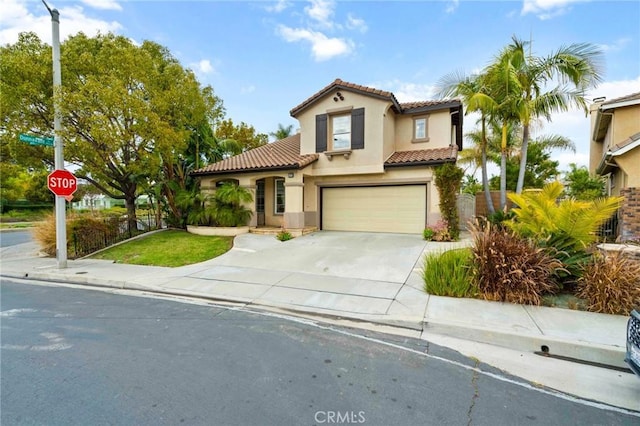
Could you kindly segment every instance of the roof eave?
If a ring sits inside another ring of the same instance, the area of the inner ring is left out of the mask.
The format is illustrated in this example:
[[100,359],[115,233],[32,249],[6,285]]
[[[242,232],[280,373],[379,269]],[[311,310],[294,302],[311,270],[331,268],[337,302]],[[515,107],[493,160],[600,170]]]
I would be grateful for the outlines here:
[[306,167],[316,161],[318,160],[316,158],[310,162],[306,164],[302,165],[298,164],[277,166],[259,167],[252,168],[240,169],[217,171],[193,172],[189,174],[195,177],[232,174],[257,172],[264,171],[298,170]]
[[401,110],[401,114],[413,114],[445,109],[456,107],[461,107],[462,103],[457,100],[452,101],[440,103],[433,105],[424,106],[415,108],[409,108]]
[[392,163],[384,164],[384,168],[406,167],[417,166],[430,166],[443,164],[448,163],[455,163],[457,159],[451,158],[449,159],[443,159],[423,161],[406,162],[398,163]]
[[293,108],[290,112],[291,117],[295,118],[302,112],[307,109],[329,93],[334,90],[340,90],[360,94],[362,95],[392,102],[393,106],[400,110],[400,106],[394,95],[386,96],[382,94],[369,92],[357,89],[338,83],[334,83],[320,92],[308,103]]

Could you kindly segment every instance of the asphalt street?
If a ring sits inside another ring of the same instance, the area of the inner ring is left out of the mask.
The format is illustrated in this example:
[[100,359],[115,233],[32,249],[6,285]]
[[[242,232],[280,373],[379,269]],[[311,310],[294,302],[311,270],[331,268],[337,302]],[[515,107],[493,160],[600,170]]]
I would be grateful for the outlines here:
[[1,424],[94,425],[108,424],[281,425],[346,424],[387,425],[594,425],[639,424],[638,416],[546,391],[454,352],[421,340],[354,330],[232,308],[47,285],[38,285],[4,280],[0,283],[2,343],[1,349]]
[[7,247],[25,243],[29,242],[33,240],[32,234],[30,230],[25,231],[20,231],[0,232],[0,247]]

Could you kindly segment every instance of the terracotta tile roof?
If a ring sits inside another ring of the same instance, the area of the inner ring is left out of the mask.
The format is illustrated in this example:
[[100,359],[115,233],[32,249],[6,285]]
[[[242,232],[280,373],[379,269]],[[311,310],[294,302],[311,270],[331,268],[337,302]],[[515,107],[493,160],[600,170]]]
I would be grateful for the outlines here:
[[436,164],[455,161],[457,157],[457,148],[455,145],[451,147],[437,148],[423,150],[409,151],[399,151],[392,154],[385,162],[385,167],[415,165]]
[[626,147],[631,144],[640,140],[640,132],[631,136],[623,141],[619,143],[614,145],[610,151],[614,153]]
[[433,107],[442,107],[442,108],[454,106],[461,106],[461,102],[457,99],[448,99],[446,100],[441,100],[421,101],[404,103],[400,103],[401,111],[403,112],[407,112],[410,110],[426,108]]
[[290,115],[295,117],[301,112],[323,96],[334,90],[340,90],[353,92],[371,96],[390,101],[393,105],[394,110],[399,113],[410,112],[415,112],[410,110],[445,108],[462,105],[460,101],[456,99],[399,103],[392,92],[377,89],[344,81],[338,78],[331,83],[320,90],[295,107],[290,111]]
[[305,167],[318,159],[319,155],[315,153],[313,154],[300,155],[300,133],[296,135],[270,143],[209,165],[193,172],[194,175],[199,175],[220,174],[238,172],[246,172],[260,170],[270,170],[297,169]]
[[399,104],[393,93],[347,82],[346,82],[338,78],[331,83],[308,98],[300,104],[290,110],[290,115],[294,117],[317,100],[332,90],[342,90],[365,94],[389,100],[390,101],[399,108]]

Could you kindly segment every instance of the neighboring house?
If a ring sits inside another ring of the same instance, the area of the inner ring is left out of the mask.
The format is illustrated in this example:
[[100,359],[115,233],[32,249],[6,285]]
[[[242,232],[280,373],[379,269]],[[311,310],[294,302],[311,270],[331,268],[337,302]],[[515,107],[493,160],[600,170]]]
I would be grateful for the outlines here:
[[438,193],[434,183],[434,166],[456,160],[458,151],[462,149],[462,103],[457,100],[449,100],[399,103],[392,93],[350,83],[337,79],[290,111],[291,116],[299,121],[300,133],[207,166],[192,173],[200,180],[202,190],[214,191],[221,182],[232,180],[253,191],[255,201],[251,207],[254,213],[249,226],[275,226],[293,230],[311,227],[328,230],[413,233],[421,233],[426,225],[435,223],[440,218]]
[[630,187],[640,187],[640,92],[608,101],[595,102],[591,108],[590,172],[607,177],[607,188],[610,195],[619,195],[622,189]]
[[[103,194],[87,194],[80,201],[72,203],[72,209],[77,210],[99,210],[108,209],[114,207],[125,207],[125,202],[121,199],[114,199]],[[136,200],[136,205],[140,206],[141,205],[147,203],[149,199],[148,195],[142,194]]]
[[591,173],[606,177],[606,186],[608,195],[619,195],[625,198],[618,216],[620,223],[620,234],[623,240],[636,238],[640,239],[640,92],[608,101],[598,100],[591,106],[591,127],[590,160],[589,168]]

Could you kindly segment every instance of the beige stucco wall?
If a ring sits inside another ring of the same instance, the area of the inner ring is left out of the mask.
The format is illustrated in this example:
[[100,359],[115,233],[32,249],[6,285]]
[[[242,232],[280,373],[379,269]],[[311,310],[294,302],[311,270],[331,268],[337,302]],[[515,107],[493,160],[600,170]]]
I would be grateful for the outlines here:
[[615,157],[615,161],[626,176],[625,181],[621,183],[626,187],[640,187],[640,146],[622,155]]
[[598,142],[593,139],[593,135],[598,112],[601,103],[596,103],[591,105],[590,110],[590,129],[589,136],[590,140],[589,163],[589,173],[594,174],[602,158],[604,151],[604,145],[602,142]]
[[398,116],[393,110],[391,105],[389,105],[384,115],[384,135],[383,156],[383,160],[387,159],[394,153],[395,149],[395,140],[396,124],[396,120]]
[[[429,112],[428,114],[417,114],[413,116],[399,116],[396,120],[395,151],[405,151],[429,149],[445,147],[449,146],[452,142],[451,135],[451,120],[448,108],[447,110]],[[427,127],[427,131],[428,141],[422,142],[412,142],[413,138],[413,117],[428,116]]]
[[[316,132],[315,127],[316,115],[323,114],[330,114],[348,113],[354,109],[365,108],[364,122],[365,126],[364,136],[365,140],[365,148],[353,150],[348,160],[339,155],[330,160],[322,154],[314,166],[314,174],[319,175],[326,174],[360,173],[382,168],[383,159],[383,132],[384,114],[390,102],[367,96],[342,90],[334,90],[300,114],[297,118],[300,124],[301,132],[301,154],[315,153],[316,139]],[[344,101],[334,102],[333,98],[338,91],[343,95]],[[333,150],[329,145],[327,150]]]
[[610,148],[614,145],[619,143],[627,139],[631,136],[639,132],[640,132],[640,105],[634,105],[636,106],[624,107],[615,109],[612,124],[613,129],[610,139],[605,144]]
[[603,140],[599,142],[592,139],[598,110],[601,104],[596,104],[591,106],[590,141],[590,152],[589,169],[591,173],[594,173],[607,151],[615,150],[615,146],[619,144],[633,135],[640,132],[640,105],[617,108],[613,110],[605,110],[604,114],[613,114],[611,122],[607,130]]

